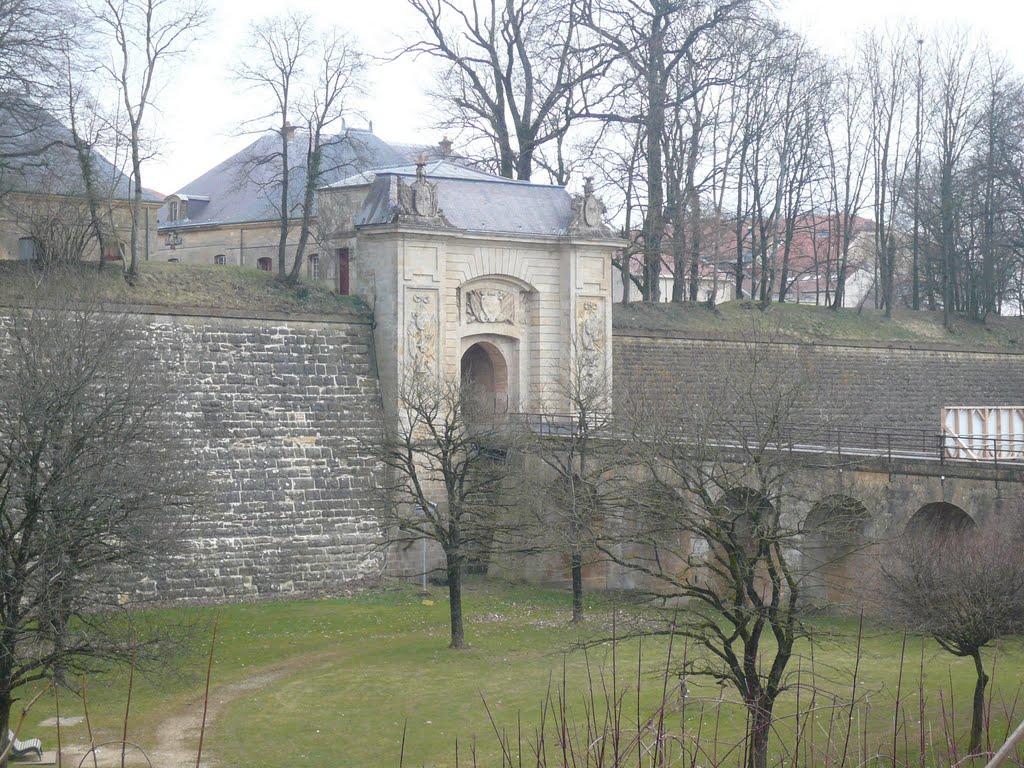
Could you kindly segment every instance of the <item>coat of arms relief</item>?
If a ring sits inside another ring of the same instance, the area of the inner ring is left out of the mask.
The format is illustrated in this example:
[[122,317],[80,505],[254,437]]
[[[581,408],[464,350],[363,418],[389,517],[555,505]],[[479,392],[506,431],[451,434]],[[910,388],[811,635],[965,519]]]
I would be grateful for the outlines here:
[[465,303],[467,322],[491,324],[507,324],[514,325],[516,321],[516,308],[518,296],[518,291],[512,291],[495,288],[481,288],[467,291]]

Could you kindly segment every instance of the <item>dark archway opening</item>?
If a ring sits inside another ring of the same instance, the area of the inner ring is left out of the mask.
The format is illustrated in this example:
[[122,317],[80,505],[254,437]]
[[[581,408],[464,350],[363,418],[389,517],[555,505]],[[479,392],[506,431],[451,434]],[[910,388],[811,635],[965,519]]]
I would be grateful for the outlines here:
[[803,582],[806,603],[817,608],[831,609],[849,602],[856,592],[856,586],[862,573],[862,565],[858,556],[867,541],[864,532],[869,522],[869,513],[862,503],[849,496],[835,494],[824,497],[814,504],[804,523]]
[[472,345],[462,356],[460,369],[464,402],[468,417],[472,419],[480,419],[507,412],[508,408],[508,369],[505,359],[496,346],[487,342],[479,342]]
[[742,546],[749,556],[753,557],[763,541],[774,537],[777,525],[775,509],[770,500],[758,491],[748,487],[735,487],[727,490],[718,500],[718,524],[722,529],[723,541],[732,537]]
[[921,506],[907,523],[904,534],[909,537],[939,537],[944,538],[969,532],[975,528],[975,521],[961,508],[948,502],[934,502]]

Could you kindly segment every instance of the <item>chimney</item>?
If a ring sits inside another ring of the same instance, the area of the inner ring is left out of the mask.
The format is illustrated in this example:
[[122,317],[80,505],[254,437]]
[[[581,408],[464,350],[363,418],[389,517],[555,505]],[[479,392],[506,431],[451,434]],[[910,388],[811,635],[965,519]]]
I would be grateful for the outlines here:
[[286,121],[283,130],[286,140],[290,141],[295,138],[296,130],[294,126],[289,122],[291,121]]
[[442,158],[446,158],[451,156],[452,150],[452,142],[445,135],[439,143],[440,152]]

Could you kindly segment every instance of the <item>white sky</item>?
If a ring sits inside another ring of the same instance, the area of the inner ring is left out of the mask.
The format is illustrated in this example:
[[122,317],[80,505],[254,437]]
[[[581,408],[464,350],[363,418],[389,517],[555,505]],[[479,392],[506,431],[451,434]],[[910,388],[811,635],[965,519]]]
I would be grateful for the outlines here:
[[[158,98],[159,114],[155,126],[160,139],[160,156],[150,160],[143,171],[144,185],[165,194],[171,193],[247,144],[253,137],[240,135],[240,123],[262,109],[259,100],[230,80],[230,64],[244,54],[242,46],[249,21],[282,11],[286,5],[265,0],[211,0],[215,13],[206,36],[194,46],[185,64],[177,66]],[[777,0],[781,17],[824,49],[835,52],[850,44],[859,28],[910,18],[926,29],[937,24],[964,24],[987,36],[994,48],[1009,53],[1019,70],[1024,71],[1024,5],[1014,0],[860,0],[856,3],[831,0]],[[431,63],[423,57],[417,61],[375,62],[370,66],[371,94],[362,106],[368,120],[372,120],[375,133],[386,140],[436,142],[442,133],[431,127],[435,119],[425,92],[431,80]],[[399,45],[400,37],[413,38],[418,28],[416,17],[403,0],[283,0],[292,5],[352,31],[367,53],[383,57]]]

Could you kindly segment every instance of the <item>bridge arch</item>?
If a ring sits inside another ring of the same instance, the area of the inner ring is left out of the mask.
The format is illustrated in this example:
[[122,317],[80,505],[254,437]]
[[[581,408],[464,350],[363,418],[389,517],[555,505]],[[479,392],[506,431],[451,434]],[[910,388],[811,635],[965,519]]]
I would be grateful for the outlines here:
[[770,524],[764,517],[774,515],[775,507],[763,493],[746,486],[735,486],[724,491],[715,504],[722,512],[722,524],[731,526],[737,538],[752,547],[763,533],[763,525]]
[[961,507],[945,501],[927,503],[919,508],[910,519],[904,528],[904,535],[917,537],[922,536],[945,536],[963,533],[973,530],[976,526],[974,519]]
[[858,555],[868,541],[866,531],[871,522],[870,513],[863,503],[849,495],[831,494],[820,499],[812,507],[803,524],[804,543],[801,555],[802,584],[806,599],[810,605],[819,607],[832,606],[849,601],[862,570]]

